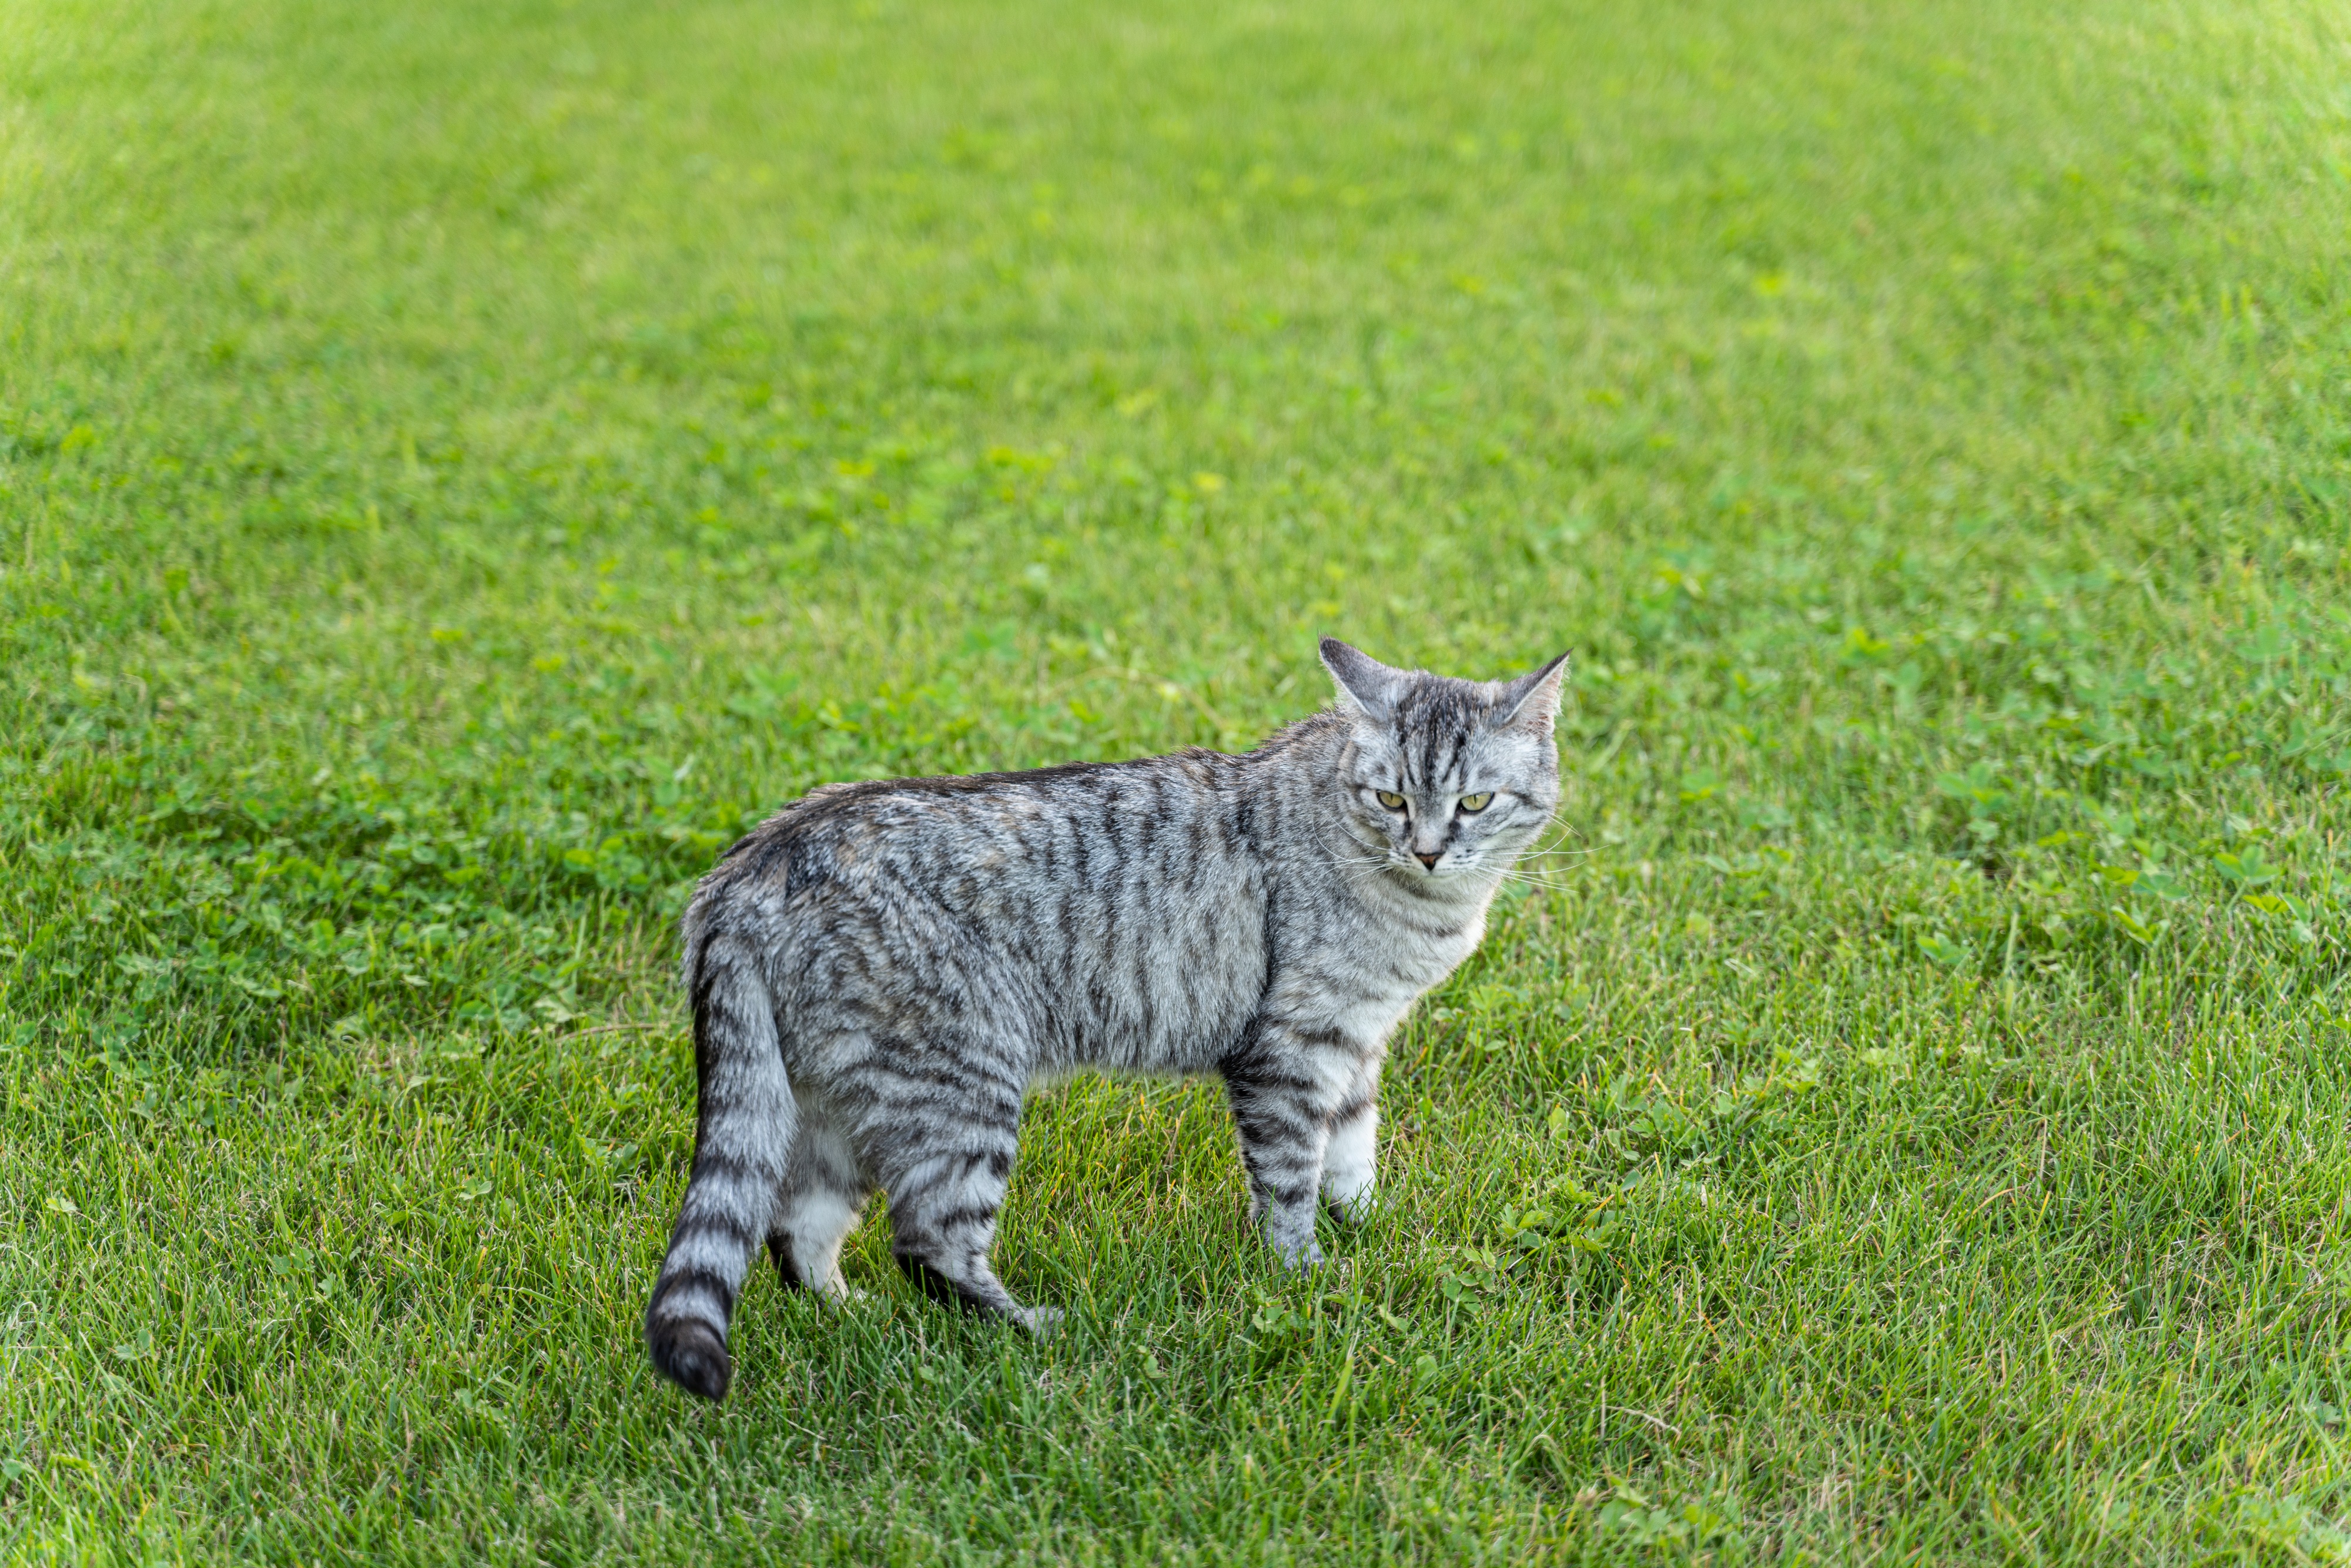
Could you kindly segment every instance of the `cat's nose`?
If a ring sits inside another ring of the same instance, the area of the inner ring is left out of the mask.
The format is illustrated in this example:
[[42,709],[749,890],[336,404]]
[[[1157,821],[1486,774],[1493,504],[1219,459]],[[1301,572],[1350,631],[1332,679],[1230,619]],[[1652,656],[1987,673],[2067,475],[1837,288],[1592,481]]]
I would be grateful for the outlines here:
[[1433,870],[1443,852],[1427,852],[1415,851],[1415,856],[1427,868]]

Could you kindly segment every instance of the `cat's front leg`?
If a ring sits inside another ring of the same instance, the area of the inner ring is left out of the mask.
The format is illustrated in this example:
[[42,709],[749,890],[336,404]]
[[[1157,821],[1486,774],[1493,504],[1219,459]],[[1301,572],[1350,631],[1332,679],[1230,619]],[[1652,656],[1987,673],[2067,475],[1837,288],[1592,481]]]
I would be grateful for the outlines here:
[[1366,1063],[1343,1103],[1332,1115],[1322,1160],[1322,1194],[1341,1219],[1353,1223],[1366,1218],[1375,1202],[1375,1156],[1379,1119],[1376,1100],[1381,1062],[1376,1057]]
[[1360,1057],[1334,1030],[1262,1024],[1244,1050],[1222,1065],[1251,1192],[1253,1215],[1267,1243],[1290,1267],[1309,1268],[1322,1260],[1315,1237],[1316,1197],[1325,1177],[1325,1158],[1333,1130],[1333,1114],[1347,1104],[1347,1091],[1360,1073]]

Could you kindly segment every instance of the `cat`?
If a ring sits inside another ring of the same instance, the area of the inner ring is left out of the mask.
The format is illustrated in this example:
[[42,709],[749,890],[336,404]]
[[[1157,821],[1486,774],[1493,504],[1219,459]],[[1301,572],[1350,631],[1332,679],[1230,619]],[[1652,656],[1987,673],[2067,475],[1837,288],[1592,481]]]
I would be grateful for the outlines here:
[[644,1321],[647,1347],[658,1370],[694,1394],[721,1400],[732,1380],[728,1322],[752,1257],[764,1241],[786,1285],[844,1298],[838,1252],[872,1192],[886,1192],[895,1260],[933,1297],[1041,1329],[1055,1314],[1018,1302],[990,1268],[990,1249],[1029,1086],[1081,1066],[1133,1073],[1221,1075],[1235,1120],[1257,1226],[1281,1261],[1313,1266],[1317,1192],[1346,1220],[1373,1202],[1377,1084],[1388,1033],[1412,1003],[1476,949],[1497,886],[1556,811],[1560,787],[1553,732],[1566,655],[1512,681],[1479,683],[1392,668],[1332,638],[1320,643],[1337,701],[1239,756],[1193,749],[1158,758],[1005,773],[825,785],[795,802],[723,853],[683,918],[684,976],[693,1008],[699,1092],[693,1171]]

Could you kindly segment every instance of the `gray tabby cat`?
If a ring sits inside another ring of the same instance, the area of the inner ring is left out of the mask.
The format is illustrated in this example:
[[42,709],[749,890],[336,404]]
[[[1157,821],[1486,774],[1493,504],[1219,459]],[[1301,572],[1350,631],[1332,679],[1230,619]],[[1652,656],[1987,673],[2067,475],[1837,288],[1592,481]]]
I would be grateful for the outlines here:
[[838,1252],[872,1192],[886,1191],[899,1265],[935,1297],[1039,1328],[1051,1312],[1018,1304],[990,1268],[989,1250],[1014,1158],[1024,1092],[1038,1080],[1080,1068],[1223,1077],[1262,1236],[1290,1266],[1317,1263],[1316,1193],[1351,1219],[1373,1200],[1377,1082],[1388,1032],[1413,1001],[1474,951],[1500,879],[1552,818],[1560,792],[1552,732],[1565,655],[1515,681],[1481,684],[1391,668],[1332,638],[1320,645],[1340,700],[1238,757],[1197,750],[1123,763],[824,786],[727,850],[684,916],[684,972],[695,1018],[698,1143],[689,1185],[645,1318],[646,1343],[656,1368],[695,1394],[722,1399],[731,1378],[727,1325],[752,1255],[764,1241],[787,1285],[843,1297]]

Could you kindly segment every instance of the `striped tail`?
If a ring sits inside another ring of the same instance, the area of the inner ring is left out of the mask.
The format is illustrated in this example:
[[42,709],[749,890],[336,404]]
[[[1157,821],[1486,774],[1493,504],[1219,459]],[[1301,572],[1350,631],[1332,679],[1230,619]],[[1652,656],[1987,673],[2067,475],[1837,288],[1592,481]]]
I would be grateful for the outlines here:
[[798,1114],[780,1052],[773,998],[748,948],[724,936],[713,937],[692,956],[689,977],[694,1004],[699,1088],[697,1141],[691,1177],[645,1319],[646,1347],[657,1370],[686,1389],[712,1400],[724,1399],[733,1370],[726,1343],[731,1313],[752,1258],[765,1241],[782,1191]]

